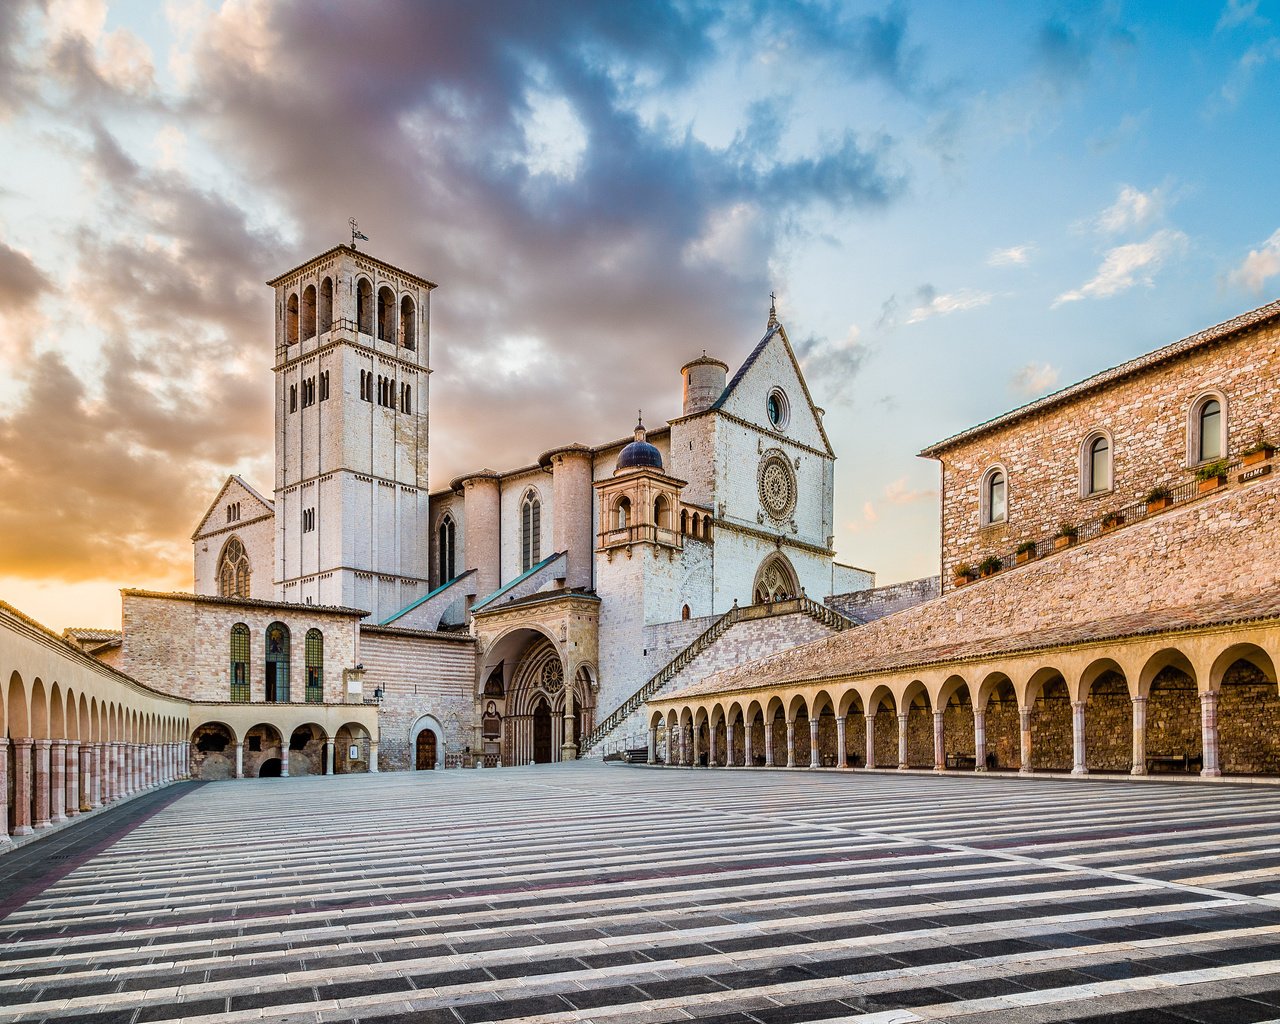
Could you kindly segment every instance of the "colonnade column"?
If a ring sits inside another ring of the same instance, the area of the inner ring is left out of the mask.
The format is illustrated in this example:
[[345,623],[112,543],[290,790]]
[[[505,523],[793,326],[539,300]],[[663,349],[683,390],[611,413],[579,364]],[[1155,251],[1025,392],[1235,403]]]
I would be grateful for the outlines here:
[[907,753],[907,728],[909,715],[906,713],[901,713],[897,716],[898,720],[898,769],[901,770],[908,768]]
[[99,742],[88,745],[88,772],[87,787],[88,809],[96,809],[102,806],[102,792],[101,769],[103,744]]
[[[289,739],[282,736],[281,743],[281,777],[285,778],[289,777]],[[376,760],[375,751],[377,748],[371,745],[371,756],[370,754],[371,766],[370,771],[377,770],[372,766]]]
[[765,767],[772,767],[775,765],[773,744],[773,721],[766,721],[764,729]]
[[1032,709],[1019,706],[1020,732],[1020,773],[1031,773],[1032,745],[1031,722]]
[[335,772],[335,741],[331,739],[325,745],[325,774],[332,776]]
[[744,767],[750,767],[754,766],[753,755],[753,742],[754,720],[750,723],[744,723]]
[[1219,777],[1221,773],[1219,766],[1219,741],[1217,715],[1218,691],[1207,691],[1200,694],[1201,711],[1203,766],[1200,774],[1205,777]]
[[837,751],[836,768],[848,768],[846,746],[846,729],[847,721],[844,716],[840,715],[836,717]]
[[975,757],[975,771],[982,772],[987,771],[986,753],[985,709],[981,709],[974,703],[973,715],[974,719]]
[[51,740],[49,744],[49,794],[50,808],[49,818],[51,825],[66,821],[66,742],[62,740]]
[[8,809],[8,752],[9,740],[7,736],[0,734],[0,851],[12,845],[8,832],[8,824],[9,820]]
[[1072,774],[1079,775],[1087,774],[1086,757],[1085,710],[1085,700],[1072,701],[1073,759]]
[[691,755],[690,766],[695,767],[699,765],[699,731],[696,727],[691,725],[690,728],[690,749]]
[[189,741],[184,741],[180,746],[180,751],[182,774],[182,778],[190,778],[190,766],[191,754]]
[[934,771],[944,771],[946,767],[944,737],[944,710],[934,710],[933,717]]
[[65,814],[69,817],[77,816],[81,810],[80,759],[80,743],[76,741],[68,741],[66,745],[65,758]]
[[79,809],[83,812],[90,810],[93,802],[92,787],[93,780],[92,773],[92,764],[93,744],[87,743],[81,743],[77,753],[79,764],[79,790],[77,794],[77,802]]
[[1147,775],[1146,762],[1146,733],[1147,699],[1144,695],[1131,698],[1132,720],[1132,756],[1131,775]]
[[810,760],[809,767],[814,768],[820,767],[820,761],[818,745],[818,735],[820,719],[816,715],[810,717],[809,721],[810,741]]
[[657,753],[657,731],[656,726],[651,726],[649,730],[647,759],[647,763],[651,764],[656,763]]
[[795,767],[795,720],[787,719],[786,724],[787,758],[786,767],[791,768]]
[[378,754],[379,746],[378,741],[371,739],[370,743],[369,766],[368,773],[379,773]]
[[34,828],[41,829],[50,825],[50,753],[51,741],[47,739],[33,740],[34,756],[33,784],[34,788]]
[[866,742],[866,755],[865,764],[867,768],[876,768],[875,749],[875,716],[871,714],[865,714],[865,720]]
[[716,764],[716,733],[714,727],[708,719],[708,767],[714,767]]
[[14,804],[13,812],[14,820],[13,835],[26,835],[33,832],[31,812],[31,790],[33,758],[32,753],[34,741],[30,737],[12,738],[15,753]]
[[726,719],[726,767],[732,767],[736,766],[735,760],[734,743],[734,724],[732,720]]
[[243,778],[243,742],[238,742],[234,744],[235,758],[235,762],[234,777],[238,779]]

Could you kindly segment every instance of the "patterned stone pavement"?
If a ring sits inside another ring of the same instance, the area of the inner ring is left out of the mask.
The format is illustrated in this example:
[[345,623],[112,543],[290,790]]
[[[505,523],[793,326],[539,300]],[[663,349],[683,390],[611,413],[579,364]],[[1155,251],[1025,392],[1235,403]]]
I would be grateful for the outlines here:
[[652,770],[587,763],[504,770],[257,780],[194,786],[109,844],[88,845],[78,866],[53,870],[43,892],[27,877],[0,924],[0,1021],[365,1021],[467,1024],[492,1020],[641,1022],[940,1021],[974,1024],[1057,1021],[1248,1022],[1280,1020],[1280,792],[1264,787],[754,770]]

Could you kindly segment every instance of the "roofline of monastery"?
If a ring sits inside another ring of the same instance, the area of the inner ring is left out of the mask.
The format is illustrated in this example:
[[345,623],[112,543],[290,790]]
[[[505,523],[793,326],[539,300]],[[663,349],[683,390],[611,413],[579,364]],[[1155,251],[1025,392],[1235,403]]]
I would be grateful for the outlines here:
[[264,282],[271,287],[275,287],[282,282],[307,268],[340,252],[353,253],[398,275],[412,280],[431,290],[439,286],[424,278],[347,244],[338,244],[332,248],[307,260],[273,279]]
[[467,632],[455,632],[436,630],[428,630],[372,624],[361,624],[360,629],[361,634],[373,634],[419,638],[438,639],[452,642],[474,644],[477,639]]
[[958,433],[921,450],[920,457],[936,458],[954,446],[1043,411],[1066,403],[1121,380],[1141,373],[1209,345],[1223,341],[1237,334],[1280,318],[1280,299],[1272,302],[1111,368]]
[[369,616],[371,612],[340,606],[302,604],[250,598],[232,598],[183,592],[161,592],[127,588],[121,588],[121,596],[184,601],[192,603],[213,604],[234,607],[274,609],[306,614],[314,613],[362,619]]

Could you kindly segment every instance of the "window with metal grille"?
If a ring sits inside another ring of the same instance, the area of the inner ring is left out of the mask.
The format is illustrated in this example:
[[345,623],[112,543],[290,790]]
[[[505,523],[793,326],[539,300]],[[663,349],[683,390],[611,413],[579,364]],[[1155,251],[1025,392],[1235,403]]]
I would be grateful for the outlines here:
[[323,636],[320,630],[314,628],[307,631],[305,638],[305,702],[310,703],[323,703]]
[[535,492],[531,491],[526,494],[522,504],[522,572],[527,571],[540,561],[540,502]]
[[247,624],[237,623],[232,628],[230,634],[230,700],[234,702],[248,702],[250,698],[249,667],[250,649],[250,632]]

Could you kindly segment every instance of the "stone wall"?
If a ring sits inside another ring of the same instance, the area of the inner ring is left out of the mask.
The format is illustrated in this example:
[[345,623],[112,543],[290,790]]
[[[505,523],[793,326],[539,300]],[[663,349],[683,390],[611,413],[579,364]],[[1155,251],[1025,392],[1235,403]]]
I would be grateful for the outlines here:
[[[1276,404],[1274,383],[1280,375],[1280,328],[1271,323],[1169,360],[956,444],[939,454],[942,465],[942,578],[944,590],[952,588],[954,567],[977,563],[990,554],[1009,555],[1022,540],[1050,538],[1062,522],[1079,523],[1143,499],[1154,486],[1189,482],[1188,419],[1193,402],[1211,390],[1225,395],[1229,455],[1236,455],[1260,438],[1274,442],[1280,438],[1280,406]],[[1104,493],[1081,496],[1082,446],[1089,435],[1100,429],[1111,435],[1113,487]],[[1006,522],[984,527],[980,522],[980,483],[987,470],[999,464],[1008,474]]]
[[1238,661],[1226,671],[1221,687],[1218,708],[1220,762],[1223,773],[1266,774],[1280,774],[1280,697],[1275,683],[1268,682],[1263,674],[1249,662]]
[[940,595],[940,577],[934,576],[850,593],[834,594],[825,599],[825,603],[834,610],[855,622],[866,623],[934,599]]

